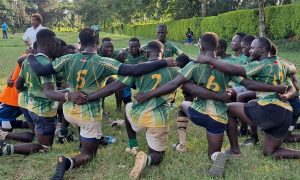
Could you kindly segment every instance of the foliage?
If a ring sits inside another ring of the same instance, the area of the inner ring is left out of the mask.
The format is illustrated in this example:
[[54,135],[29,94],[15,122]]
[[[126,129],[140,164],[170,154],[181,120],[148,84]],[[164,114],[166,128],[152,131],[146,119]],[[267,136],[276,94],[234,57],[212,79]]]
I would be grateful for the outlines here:
[[[195,35],[198,36],[202,33],[210,31],[215,32],[221,37],[226,39],[230,39],[236,32],[244,32],[256,35],[259,33],[258,26],[258,9],[252,9],[250,10],[242,10],[234,11],[218,15],[219,16],[213,16],[202,18],[194,18],[178,20],[174,20],[166,22],[169,31],[168,38],[174,40],[183,40],[185,37],[185,33],[188,27],[189,27],[193,30]],[[300,5],[296,4],[290,5],[265,7],[267,34],[267,36],[273,39],[279,39],[292,37],[296,35],[300,36]],[[155,28],[157,24],[147,24],[143,25],[126,25],[122,32],[128,35],[151,37],[155,36]],[[121,27],[115,27],[116,30]],[[118,33],[121,31],[115,31]]]

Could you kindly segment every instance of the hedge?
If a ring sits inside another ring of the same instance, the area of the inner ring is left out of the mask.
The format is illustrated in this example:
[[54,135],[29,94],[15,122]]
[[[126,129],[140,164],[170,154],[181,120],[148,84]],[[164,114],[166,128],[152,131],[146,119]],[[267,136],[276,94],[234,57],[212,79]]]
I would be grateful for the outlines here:
[[[194,18],[178,20],[174,20],[166,22],[169,31],[168,38],[172,40],[183,40],[188,27],[190,27],[196,37],[199,37],[202,33],[210,31],[215,32],[222,38],[229,39],[237,32],[243,32],[250,33],[255,35],[259,35],[259,23],[258,16],[259,14],[258,9],[253,9],[249,10],[242,10],[234,11],[218,15],[219,16],[213,16],[202,18],[198,17]],[[300,4],[292,4],[288,5],[265,7],[266,34],[269,38],[276,39],[280,39],[289,38],[295,36],[300,36]],[[130,36],[155,37],[157,23],[153,24],[135,25],[128,24],[123,26],[122,30],[120,26],[112,28],[114,33],[123,33]]]
[[50,28],[55,32],[78,32],[79,30],[79,28],[75,28],[74,26],[74,28],[70,27],[52,27],[54,28]]

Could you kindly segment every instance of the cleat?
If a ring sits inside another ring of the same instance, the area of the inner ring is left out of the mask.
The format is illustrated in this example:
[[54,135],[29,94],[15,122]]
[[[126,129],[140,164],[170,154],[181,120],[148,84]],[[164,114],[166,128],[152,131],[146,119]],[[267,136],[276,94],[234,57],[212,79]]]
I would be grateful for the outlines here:
[[130,154],[135,155],[138,153],[138,147],[132,147],[134,148],[127,147],[125,150],[126,152]]
[[218,153],[209,172],[209,175],[215,177],[220,177],[224,176],[224,171],[226,160],[226,154],[221,152],[219,153]]
[[62,156],[58,158],[57,163],[57,164],[54,176],[53,175],[52,180],[62,180],[66,170],[66,163],[67,159],[63,156]]
[[125,120],[117,118],[116,120],[111,120],[110,118],[109,122],[109,126],[113,128],[120,128],[125,126]]
[[101,137],[99,145],[99,147],[108,146],[106,145],[112,144],[116,142],[116,138],[113,136],[103,136],[105,137]]
[[138,179],[140,176],[143,170],[146,166],[147,160],[147,154],[146,154],[142,151],[141,151],[136,155],[136,159],[135,164],[132,170],[129,175],[131,179]]
[[186,146],[184,145],[182,145],[179,143],[175,144],[172,145],[173,149],[174,150],[179,152],[183,152],[182,153],[187,151],[186,148]]
[[2,140],[0,140],[0,156],[4,155],[3,154],[4,147],[6,146],[5,142]]
[[68,133],[67,135],[63,135],[60,133],[59,133],[57,138],[57,142],[60,144],[69,143],[74,141],[74,137],[73,137],[72,133]]
[[240,147],[250,147],[256,145],[260,144],[259,143],[259,140],[256,138],[252,137],[247,139],[243,142],[241,144],[240,142]]

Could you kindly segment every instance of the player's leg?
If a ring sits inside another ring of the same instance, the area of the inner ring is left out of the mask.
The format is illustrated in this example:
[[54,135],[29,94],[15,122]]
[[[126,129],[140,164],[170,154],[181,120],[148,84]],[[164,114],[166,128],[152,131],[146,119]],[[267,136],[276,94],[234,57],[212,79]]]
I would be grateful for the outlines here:
[[[14,127],[15,127],[16,123],[16,118],[20,116],[22,113],[19,108],[19,107],[7,105],[8,104],[1,103],[0,106],[0,130],[4,131],[5,132],[12,132]],[[1,140],[1,136],[0,134],[0,138]]]
[[23,114],[26,120],[27,125],[28,125],[31,130],[31,132],[4,132],[0,131],[2,141],[3,140],[13,140],[21,142],[32,142],[34,138],[34,124],[32,119],[28,113],[28,111],[26,109],[20,108],[20,110]]
[[135,164],[131,172],[130,173],[130,177],[135,179],[140,177],[142,171],[148,166],[155,165],[155,166],[159,165],[162,161],[164,157],[167,144],[169,129],[168,127],[163,127],[161,128],[147,128],[146,137],[148,145],[148,154],[147,154],[142,151],[138,152],[136,159]]
[[41,117],[36,115],[36,114],[29,112],[29,113],[35,124],[35,135],[39,143],[40,144],[31,143],[14,145],[10,144],[6,144],[5,147],[1,147],[2,154],[7,154],[7,155],[15,153],[18,154],[22,154],[26,155],[34,153],[41,151],[48,151],[51,147],[52,146],[55,132],[56,121],[57,121],[56,117],[50,118]]
[[62,107],[63,103],[64,102],[59,102],[58,108],[57,111],[58,120],[61,124],[60,129],[58,129],[58,135],[57,139],[58,143],[62,144],[67,142],[71,142],[74,141],[73,135],[69,132],[69,124],[67,120],[66,120],[64,116]]
[[124,150],[127,152],[131,154],[136,155],[138,151],[138,143],[136,137],[136,131],[140,130],[139,129],[139,127],[134,126],[131,119],[132,118],[131,114],[132,106],[133,102],[126,104],[125,111],[125,124],[128,137],[128,147]]
[[287,148],[281,147],[280,147],[283,141],[283,138],[276,138],[271,135],[267,133],[264,134],[263,153],[265,156],[270,155],[271,155],[278,159],[299,159],[300,157],[300,151],[295,150]]
[[177,123],[178,131],[177,129],[179,139],[179,143],[173,145],[173,148],[178,151],[181,152],[185,152],[186,150],[186,129],[188,124],[189,106],[190,108],[191,102],[189,101],[183,101],[180,106],[177,116]]
[[224,133],[226,129],[227,125],[223,123],[219,122],[218,122],[207,115],[199,112],[190,107],[189,106],[188,112],[190,120],[196,125],[199,126],[204,127],[206,130],[207,139],[208,143],[208,156],[213,162],[213,164],[209,172],[210,176],[223,176],[225,167],[226,157],[225,153],[221,153],[221,149],[223,141]]
[[116,105],[116,110],[120,112],[123,111],[121,109],[122,105],[123,95],[123,90],[121,90],[115,93]]
[[91,122],[85,122],[79,121],[67,116],[65,116],[68,121],[74,125],[80,127],[80,141],[81,145],[80,154],[70,158],[62,156],[58,158],[57,163],[57,165],[55,173],[52,179],[62,179],[66,171],[70,170],[74,167],[78,167],[87,163],[93,159],[96,156],[102,134],[102,125],[101,121]]
[[[251,137],[247,139],[239,145],[241,145],[243,147],[250,146],[254,145],[259,144],[258,134],[257,131],[257,127],[252,125],[251,128]],[[256,92],[252,91],[246,91],[238,94],[237,98],[237,102],[247,103],[248,102],[252,100],[252,101],[256,99]]]
[[244,109],[245,107],[244,103],[237,102],[235,103],[229,103],[228,106],[228,118],[227,133],[231,147],[230,148],[230,152],[232,155],[239,156],[241,153],[239,148],[238,139],[238,131],[237,133],[238,124],[237,119],[239,119],[241,121],[251,125],[255,125],[253,123],[247,116]]
[[292,133],[295,128],[297,122],[300,115],[300,102],[299,97],[296,97],[290,100],[289,101],[289,102],[293,108],[293,118],[291,126],[289,128],[289,132],[287,136],[285,137],[284,142],[300,142],[300,134],[292,134]]

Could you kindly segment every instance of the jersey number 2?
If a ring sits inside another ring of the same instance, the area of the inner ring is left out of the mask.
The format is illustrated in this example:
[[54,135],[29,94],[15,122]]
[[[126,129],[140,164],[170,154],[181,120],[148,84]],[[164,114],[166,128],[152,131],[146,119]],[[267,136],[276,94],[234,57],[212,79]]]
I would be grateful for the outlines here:
[[152,77],[152,79],[156,79],[156,83],[155,84],[151,90],[151,91],[155,89],[156,89],[156,88],[161,81],[161,75],[159,74],[154,74],[150,77]]

